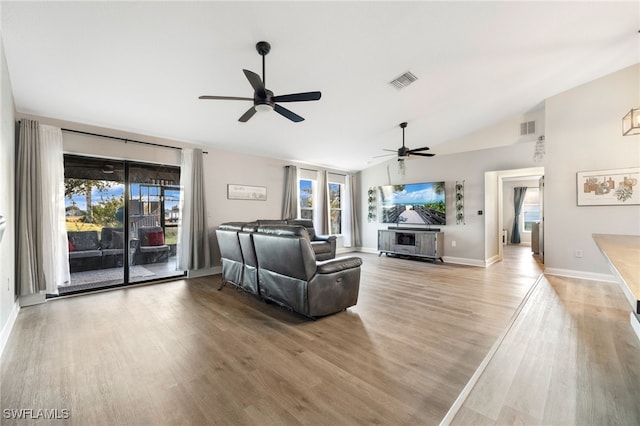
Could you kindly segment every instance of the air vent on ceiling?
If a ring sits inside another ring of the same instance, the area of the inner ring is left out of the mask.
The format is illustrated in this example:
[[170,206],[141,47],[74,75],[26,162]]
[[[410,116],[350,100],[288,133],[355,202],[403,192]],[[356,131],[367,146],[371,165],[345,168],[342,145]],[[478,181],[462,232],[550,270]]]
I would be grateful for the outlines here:
[[527,122],[524,122],[520,124],[520,134],[521,136],[530,134],[534,134],[536,130],[535,129],[535,121],[531,121]]
[[415,75],[409,71],[406,72],[390,82],[391,86],[392,85],[397,89],[402,89],[402,88],[406,87],[418,79]]

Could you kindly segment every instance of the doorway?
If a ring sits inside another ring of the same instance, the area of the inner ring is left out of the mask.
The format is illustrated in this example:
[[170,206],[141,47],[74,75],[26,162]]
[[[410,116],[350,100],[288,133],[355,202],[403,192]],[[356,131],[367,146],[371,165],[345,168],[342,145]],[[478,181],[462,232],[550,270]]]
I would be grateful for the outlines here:
[[[514,213],[513,202],[509,196],[505,196],[505,187],[510,188],[511,194],[514,186],[525,186],[537,189],[538,197],[538,204],[536,208],[528,210],[527,218],[523,217],[525,211],[522,211],[519,222],[520,230],[527,233],[527,244],[537,243],[537,252],[536,255],[542,263],[544,259],[544,167],[527,168],[485,172],[485,207],[487,215],[485,222],[485,256],[487,264],[505,260],[504,249],[508,247],[511,239]],[[537,213],[537,219],[530,214]]]
[[101,159],[70,155],[65,155],[65,216],[69,245],[69,262],[71,277],[69,285],[58,287],[61,295],[182,276],[186,273],[177,269],[176,254],[178,229],[180,221],[180,188],[179,183],[180,171],[178,167],[117,160]]

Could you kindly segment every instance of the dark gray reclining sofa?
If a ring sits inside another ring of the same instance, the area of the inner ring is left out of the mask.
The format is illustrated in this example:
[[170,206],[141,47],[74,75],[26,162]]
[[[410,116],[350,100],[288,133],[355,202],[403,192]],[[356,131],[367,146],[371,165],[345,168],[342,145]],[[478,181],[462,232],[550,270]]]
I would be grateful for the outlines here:
[[318,261],[308,230],[304,226],[272,223],[262,222],[221,224],[216,231],[222,259],[222,282],[232,284],[239,288],[279,304],[308,317],[315,317],[327,315],[343,310],[357,303],[359,288],[361,259],[357,257],[347,257],[322,261]]

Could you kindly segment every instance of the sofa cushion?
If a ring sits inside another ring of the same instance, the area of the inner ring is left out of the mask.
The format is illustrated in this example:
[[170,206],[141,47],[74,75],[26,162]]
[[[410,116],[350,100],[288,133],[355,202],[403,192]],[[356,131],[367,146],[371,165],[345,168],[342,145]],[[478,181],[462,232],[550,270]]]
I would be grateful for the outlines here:
[[152,246],[160,246],[164,245],[164,235],[163,231],[151,231],[146,234],[147,244],[145,245]]
[[69,252],[69,259],[91,258],[92,257],[101,257],[102,255],[102,251],[98,249],[94,250],[89,250],[75,251]]
[[118,231],[112,231],[111,243],[109,248],[114,249],[123,249],[124,247],[124,232]]
[[75,251],[98,250],[100,249],[100,246],[97,231],[68,231],[68,239],[74,247]]

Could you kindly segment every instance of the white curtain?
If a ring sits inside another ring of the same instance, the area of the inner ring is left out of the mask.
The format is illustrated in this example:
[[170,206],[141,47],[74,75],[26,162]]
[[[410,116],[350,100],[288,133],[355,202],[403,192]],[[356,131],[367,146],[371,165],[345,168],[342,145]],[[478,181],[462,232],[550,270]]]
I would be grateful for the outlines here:
[[297,217],[298,197],[298,184],[297,167],[293,165],[285,166],[285,181],[284,198],[282,214],[282,219],[293,219]]
[[64,170],[62,136],[60,129],[50,126],[40,125],[37,121],[22,119],[20,125],[16,168],[17,260],[17,275],[19,296],[27,296],[39,293],[58,294],[58,286],[69,282],[68,250],[64,211]]
[[357,204],[358,203],[357,178],[355,174],[349,174],[346,176],[345,193],[345,202],[344,206],[345,212],[345,222],[343,226],[344,242],[345,247],[360,247],[360,235],[358,223]]
[[205,195],[203,164],[203,154],[201,149],[182,149],[180,182],[183,189],[181,193],[181,222],[179,228],[177,255],[177,270],[196,270],[210,267],[211,261]]
[[46,249],[43,255],[43,264],[47,280],[46,289],[48,294],[58,294],[58,285],[68,285],[70,281],[70,274],[68,258],[68,247],[65,216],[64,183],[64,161],[62,132],[60,128],[47,125],[40,124],[39,128],[40,140],[42,148],[41,155],[42,160],[41,173],[43,181],[42,200],[42,219],[44,224],[43,245]]
[[317,183],[319,207],[316,211],[317,213],[317,218],[313,226],[320,230],[319,234],[328,235],[330,231],[329,228],[329,217],[328,210],[329,212],[328,189],[328,172],[325,170],[318,172],[318,179]]

